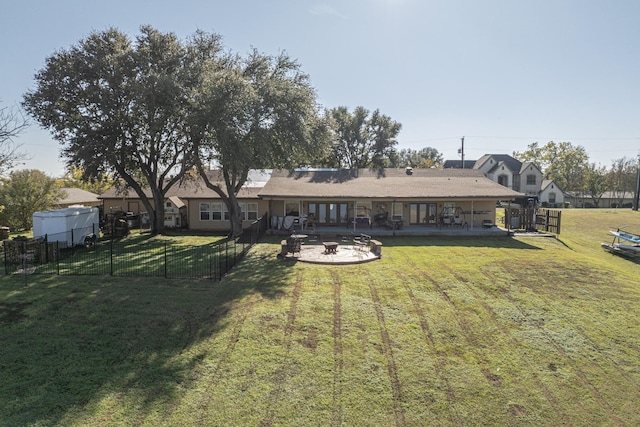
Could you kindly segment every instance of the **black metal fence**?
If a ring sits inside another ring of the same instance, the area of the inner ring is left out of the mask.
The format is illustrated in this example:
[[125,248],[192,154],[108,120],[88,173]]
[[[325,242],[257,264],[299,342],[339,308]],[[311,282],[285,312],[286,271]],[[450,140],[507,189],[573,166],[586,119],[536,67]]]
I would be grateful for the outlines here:
[[56,242],[51,243],[30,239],[5,241],[3,247],[5,274],[47,274],[70,275],[102,275],[130,277],[201,278],[219,280],[244,257],[250,248],[261,239],[266,230],[267,223],[266,215],[248,228],[236,239],[226,239],[212,244],[197,246],[189,246],[167,243],[130,243],[113,240],[99,242],[91,247],[64,248]]

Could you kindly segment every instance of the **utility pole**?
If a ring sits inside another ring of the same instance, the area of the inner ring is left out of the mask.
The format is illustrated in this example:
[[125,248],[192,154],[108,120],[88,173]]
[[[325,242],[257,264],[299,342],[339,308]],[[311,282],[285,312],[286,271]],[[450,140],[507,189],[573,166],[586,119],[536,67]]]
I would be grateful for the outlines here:
[[461,139],[461,150],[460,150],[462,162],[462,169],[466,168],[465,167],[464,160],[464,135]]
[[633,210],[637,211],[639,210],[640,194],[640,163],[637,169],[637,173],[636,188],[633,206]]

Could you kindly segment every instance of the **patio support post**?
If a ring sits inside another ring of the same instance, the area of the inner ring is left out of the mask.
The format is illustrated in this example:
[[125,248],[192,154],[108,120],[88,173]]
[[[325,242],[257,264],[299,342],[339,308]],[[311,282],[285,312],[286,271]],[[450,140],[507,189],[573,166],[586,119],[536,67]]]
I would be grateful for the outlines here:
[[474,206],[474,201],[472,198],[471,203],[471,230],[475,229],[474,228],[474,217],[475,213]]
[[357,200],[354,200],[354,207],[352,215],[353,229],[353,230],[354,235],[356,231],[356,226],[357,208]]

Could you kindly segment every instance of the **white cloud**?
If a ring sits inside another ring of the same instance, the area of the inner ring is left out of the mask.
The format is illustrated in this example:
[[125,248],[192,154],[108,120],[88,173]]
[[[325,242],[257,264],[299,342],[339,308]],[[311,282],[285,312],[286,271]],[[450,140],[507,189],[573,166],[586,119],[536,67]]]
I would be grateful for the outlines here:
[[314,6],[310,9],[310,13],[314,15],[321,16],[333,16],[345,20],[349,18],[336,9],[325,3],[321,3],[323,4],[318,4]]

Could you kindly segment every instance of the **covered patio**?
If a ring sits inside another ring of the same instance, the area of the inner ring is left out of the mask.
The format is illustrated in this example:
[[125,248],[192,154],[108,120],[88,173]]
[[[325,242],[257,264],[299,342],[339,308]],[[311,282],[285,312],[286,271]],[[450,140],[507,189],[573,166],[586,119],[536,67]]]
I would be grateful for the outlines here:
[[260,197],[269,203],[269,213],[273,230],[314,232],[324,234],[365,233],[377,236],[425,235],[498,235],[507,232],[491,226],[496,219],[496,204],[502,200],[510,200],[523,195],[490,180],[479,170],[451,170],[428,169],[413,170],[391,169],[361,170],[318,170],[274,171],[270,179],[260,193]]

